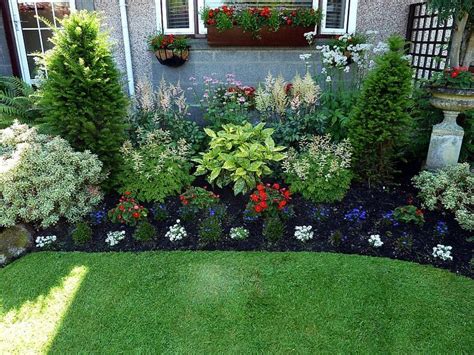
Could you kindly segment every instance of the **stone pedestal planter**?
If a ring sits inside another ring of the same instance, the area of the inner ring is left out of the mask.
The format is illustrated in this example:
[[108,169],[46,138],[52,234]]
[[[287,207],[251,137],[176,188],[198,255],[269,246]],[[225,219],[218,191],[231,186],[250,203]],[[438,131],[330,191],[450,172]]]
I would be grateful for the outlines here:
[[456,164],[458,161],[464,133],[463,129],[456,122],[459,113],[474,108],[474,90],[469,90],[442,88],[432,89],[432,98],[430,101],[433,106],[442,110],[444,114],[444,121],[434,126],[432,131],[426,165],[427,170],[436,170],[447,166]]

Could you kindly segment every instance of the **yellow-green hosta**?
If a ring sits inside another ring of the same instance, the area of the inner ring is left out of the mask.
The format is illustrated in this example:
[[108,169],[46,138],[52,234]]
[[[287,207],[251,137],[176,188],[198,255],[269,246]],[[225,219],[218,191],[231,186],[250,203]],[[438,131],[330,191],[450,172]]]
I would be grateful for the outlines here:
[[265,124],[261,123],[255,126],[249,123],[241,125],[235,125],[231,124],[223,125],[221,131],[215,132],[210,129],[205,129],[206,134],[211,138],[208,151],[202,154],[202,157],[194,160],[198,165],[195,175],[201,175],[208,174],[207,179],[210,183],[216,183],[219,188],[233,183],[234,194],[245,193],[256,186],[257,182],[264,176],[269,176],[272,172],[269,166],[269,162],[277,162],[285,159],[286,155],[284,152],[285,147],[281,146],[276,146],[272,137],[273,129],[265,128]]

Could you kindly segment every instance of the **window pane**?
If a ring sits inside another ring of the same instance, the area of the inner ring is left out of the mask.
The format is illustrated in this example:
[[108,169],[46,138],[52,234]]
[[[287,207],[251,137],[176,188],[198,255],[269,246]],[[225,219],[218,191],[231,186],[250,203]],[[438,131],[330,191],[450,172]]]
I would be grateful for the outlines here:
[[327,4],[325,22],[326,26],[325,27],[329,29],[342,29],[345,27],[344,24],[345,14],[346,0],[327,0]]
[[25,2],[23,3],[19,3],[18,7],[22,28],[37,28],[37,21],[35,17],[36,13],[35,12],[35,6],[33,2]]
[[223,5],[244,6],[259,7],[266,7],[264,6],[273,7],[298,8],[312,8],[312,0],[249,0],[228,0],[230,1],[222,0],[206,0],[205,5],[211,8],[215,8],[219,7]]
[[[55,14],[56,19],[62,19],[65,15],[69,15],[70,11],[69,10],[69,3],[67,2],[59,2],[54,4]],[[56,24],[59,25],[59,23]]]
[[41,20],[43,19],[47,20],[47,21],[53,25],[54,25],[53,10],[50,2],[40,2],[36,3],[37,8],[38,16],[40,19],[40,26],[43,27],[49,27]]
[[46,51],[53,48],[53,44],[49,40],[52,36],[52,31],[50,30],[41,30],[41,35],[43,44],[43,48],[45,52]]
[[36,67],[36,63],[34,59],[36,57],[32,56],[27,56],[27,60],[30,73],[30,78],[33,79],[35,78],[36,72],[37,71]]
[[40,42],[38,30],[24,30],[23,32],[23,36],[24,40],[26,53],[29,54],[36,52],[41,52],[41,44]]
[[172,29],[189,28],[189,9],[188,0],[167,0],[167,28]]

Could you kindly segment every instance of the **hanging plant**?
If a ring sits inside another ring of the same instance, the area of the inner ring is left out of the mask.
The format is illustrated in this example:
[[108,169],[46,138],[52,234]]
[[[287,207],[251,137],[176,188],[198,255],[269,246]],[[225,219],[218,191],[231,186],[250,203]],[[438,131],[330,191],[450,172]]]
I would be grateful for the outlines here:
[[189,58],[189,51],[190,47],[188,44],[187,38],[183,36],[166,35],[162,33],[159,33],[150,37],[148,41],[150,51],[154,52],[156,57],[161,64],[173,67],[177,67],[183,65]]

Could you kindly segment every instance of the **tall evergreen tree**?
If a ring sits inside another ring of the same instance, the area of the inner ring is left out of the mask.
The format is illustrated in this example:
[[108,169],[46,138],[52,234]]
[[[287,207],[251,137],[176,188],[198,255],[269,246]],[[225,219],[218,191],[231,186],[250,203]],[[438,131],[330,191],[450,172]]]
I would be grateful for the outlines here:
[[128,102],[120,82],[120,76],[113,59],[107,34],[100,31],[100,20],[97,13],[84,11],[80,11],[72,14],[61,21],[62,28],[54,29],[54,34],[51,40],[55,47],[44,55],[44,67],[47,77],[41,86],[41,93],[40,104],[44,112],[44,127],[51,133],[59,135],[69,141],[74,148],[81,150],[89,150],[98,155],[100,160],[104,163],[104,170],[113,172],[119,157],[120,148],[125,138],[125,120]]
[[389,39],[389,51],[377,58],[375,67],[368,75],[363,85],[361,94],[350,115],[348,135],[354,150],[353,159],[353,166],[360,177],[371,182],[381,182],[390,180],[395,172],[395,166],[409,138],[412,121],[408,112],[411,106],[412,80],[412,70],[408,61],[404,56],[404,40],[400,37],[394,36]]

